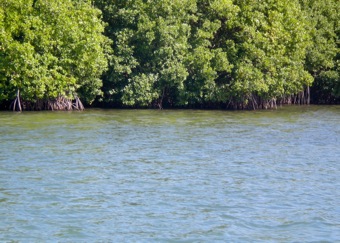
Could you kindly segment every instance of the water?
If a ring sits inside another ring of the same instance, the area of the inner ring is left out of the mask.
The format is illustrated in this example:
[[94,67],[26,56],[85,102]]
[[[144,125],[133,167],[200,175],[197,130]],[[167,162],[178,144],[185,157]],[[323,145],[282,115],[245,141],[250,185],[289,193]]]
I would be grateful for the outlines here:
[[22,113],[0,112],[0,242],[262,242],[334,242],[340,240],[340,106],[310,107],[287,107],[272,111],[247,112],[175,110],[90,110],[83,112],[26,112]]

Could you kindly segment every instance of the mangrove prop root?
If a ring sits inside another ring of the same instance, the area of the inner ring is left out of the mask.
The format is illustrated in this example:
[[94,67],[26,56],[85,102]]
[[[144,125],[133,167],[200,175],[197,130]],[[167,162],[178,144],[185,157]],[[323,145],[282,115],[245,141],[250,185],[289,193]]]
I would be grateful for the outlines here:
[[85,109],[82,103],[78,97],[75,98],[75,103],[72,104],[72,107],[77,110],[84,110]]
[[21,112],[22,110],[22,108],[20,98],[20,92],[18,88],[17,92],[16,97],[12,103],[11,102],[10,109],[12,109],[13,111],[17,111]]
[[14,111],[31,110],[51,110],[53,111],[58,110],[62,110],[67,111],[76,110],[81,111],[85,109],[84,106],[78,97],[76,97],[74,101],[63,96],[58,96],[57,98],[51,99],[39,99],[35,101],[23,101],[21,106],[21,103],[19,93],[17,93],[17,96],[11,104],[10,109]]
[[243,99],[236,100],[231,97],[227,100],[228,104],[227,109],[241,110],[246,109],[250,110],[263,109],[277,109],[278,105],[282,106],[283,105],[310,105],[310,88],[308,85],[304,90],[295,94],[289,95],[284,95],[281,97],[276,97],[265,99],[260,97],[255,94],[251,94],[247,96]]

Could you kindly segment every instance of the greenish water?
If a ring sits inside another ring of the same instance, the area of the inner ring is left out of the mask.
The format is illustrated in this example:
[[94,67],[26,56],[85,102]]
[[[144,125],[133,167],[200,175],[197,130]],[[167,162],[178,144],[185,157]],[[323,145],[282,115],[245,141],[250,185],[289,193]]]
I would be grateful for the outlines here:
[[183,110],[87,110],[83,112],[26,112],[22,113],[0,112],[0,242],[7,242],[312,242],[324,241],[334,242],[340,239],[340,106],[309,107],[286,107],[271,111],[242,112]]

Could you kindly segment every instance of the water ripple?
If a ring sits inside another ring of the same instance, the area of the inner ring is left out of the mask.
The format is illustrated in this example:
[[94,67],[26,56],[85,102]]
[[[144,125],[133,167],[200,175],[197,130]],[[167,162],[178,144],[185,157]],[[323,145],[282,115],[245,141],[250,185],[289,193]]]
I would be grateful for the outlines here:
[[67,242],[216,242],[334,242],[340,239],[339,176],[340,172],[339,157],[340,111],[338,107],[310,107],[306,108],[286,108],[278,111],[238,112],[209,111],[91,110],[80,113],[51,112],[14,114],[10,113],[0,113],[0,207],[0,241],[11,242],[44,242],[48,241]]

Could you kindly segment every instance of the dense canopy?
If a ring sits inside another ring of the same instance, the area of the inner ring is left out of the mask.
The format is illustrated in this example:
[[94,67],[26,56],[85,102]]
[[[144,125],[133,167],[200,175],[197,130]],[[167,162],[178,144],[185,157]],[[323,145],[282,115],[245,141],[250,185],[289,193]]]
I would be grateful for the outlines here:
[[116,0],[61,0],[57,1],[43,0],[0,0],[0,104],[7,104],[17,96],[20,90],[21,100],[30,104],[62,97],[72,100],[79,97],[89,105],[96,99],[96,104],[112,107],[198,107],[249,109],[274,107],[279,103],[308,103],[310,98],[313,103],[336,103],[340,96],[340,63],[339,59],[340,13],[340,2],[336,0],[210,0]]
[[1,0],[0,7],[0,100],[11,99],[16,94],[16,90],[20,90],[22,99],[34,102],[43,99],[57,98],[59,96],[74,98],[77,94],[87,102],[92,102],[97,95],[101,95],[102,82],[100,78],[107,67],[107,51],[109,47],[109,40],[103,35],[104,25],[100,17],[102,12],[84,1],[60,0],[56,1],[44,0]]

